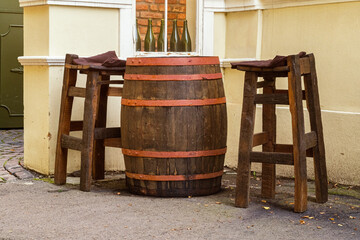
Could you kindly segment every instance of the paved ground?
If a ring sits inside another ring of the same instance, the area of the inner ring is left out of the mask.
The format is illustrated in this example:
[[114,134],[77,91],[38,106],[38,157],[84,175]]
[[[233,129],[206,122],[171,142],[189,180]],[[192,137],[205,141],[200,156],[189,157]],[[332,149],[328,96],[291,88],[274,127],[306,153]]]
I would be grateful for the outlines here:
[[24,151],[23,146],[23,129],[13,129],[11,130],[0,130],[0,183],[2,182],[13,181],[19,178],[22,179],[28,179],[33,178],[33,175],[22,167]]
[[[223,188],[221,192],[210,196],[185,198],[159,198],[139,196],[128,193],[126,189],[123,174],[108,174],[106,180],[95,182],[91,192],[80,192],[77,184],[69,184],[62,186],[53,185],[51,178],[35,178],[23,179],[3,177],[9,180],[0,184],[0,239],[360,239],[360,190],[354,187],[335,185],[330,185],[330,193],[329,201],[325,204],[318,204],[314,202],[314,188],[313,183],[309,181],[309,202],[308,211],[300,214],[292,212],[293,202],[293,179],[279,179],[277,183],[277,194],[275,200],[265,200],[260,197],[260,178],[253,178],[251,186],[251,202],[248,209],[234,208],[234,185],[235,175],[233,171],[228,170],[223,178]],[[69,178],[67,182],[76,183],[79,178]],[[15,148],[10,148],[9,152],[15,152]]]

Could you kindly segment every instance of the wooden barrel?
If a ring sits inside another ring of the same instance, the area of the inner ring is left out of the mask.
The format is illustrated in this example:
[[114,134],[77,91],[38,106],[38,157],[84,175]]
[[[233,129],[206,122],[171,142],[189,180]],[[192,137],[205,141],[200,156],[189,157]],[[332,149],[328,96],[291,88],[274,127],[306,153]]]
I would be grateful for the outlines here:
[[122,102],[121,119],[122,151],[124,155],[126,171],[126,180],[130,193],[158,196],[184,196],[207,195],[220,191],[226,149],[227,125],[226,103],[220,67],[218,57],[154,57],[152,58],[131,58],[127,60]]

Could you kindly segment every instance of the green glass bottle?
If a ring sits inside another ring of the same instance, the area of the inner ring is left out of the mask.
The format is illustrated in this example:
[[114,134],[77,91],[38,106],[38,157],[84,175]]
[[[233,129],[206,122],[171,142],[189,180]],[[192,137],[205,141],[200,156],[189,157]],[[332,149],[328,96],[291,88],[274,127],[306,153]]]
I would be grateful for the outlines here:
[[165,50],[164,42],[165,36],[165,32],[164,27],[165,29],[164,19],[162,19],[161,22],[160,32],[158,37],[157,44],[157,51],[160,52],[164,52]]
[[173,20],[173,29],[172,34],[170,40],[170,51],[172,52],[176,52],[180,51],[180,42],[177,26],[177,19]]
[[138,26],[138,20],[136,20],[136,33],[135,37],[136,45],[136,51],[141,51],[141,39]]
[[180,46],[181,51],[186,52],[191,52],[192,49],[190,48],[192,47],[191,43],[191,39],[188,31],[188,27],[187,20],[185,20],[184,23],[182,37],[180,42],[181,48]]
[[154,52],[155,50],[155,39],[154,34],[152,28],[152,19],[149,19],[148,21],[148,25],[147,32],[145,37],[144,46],[144,50],[147,52]]

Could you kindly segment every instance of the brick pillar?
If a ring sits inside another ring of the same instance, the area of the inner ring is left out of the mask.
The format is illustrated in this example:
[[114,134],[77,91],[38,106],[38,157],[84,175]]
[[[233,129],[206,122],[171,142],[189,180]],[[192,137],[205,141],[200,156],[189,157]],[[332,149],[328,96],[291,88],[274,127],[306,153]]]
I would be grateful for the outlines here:
[[[165,18],[164,17],[165,6],[164,4],[165,0],[137,0],[136,5],[136,15],[138,22],[140,35],[142,42],[142,49],[144,49],[144,41],[147,30],[148,20],[150,17],[153,21],[153,30],[156,40],[158,39],[158,35],[160,31],[161,19]],[[187,19],[186,18],[186,0],[168,0],[168,41],[169,43],[172,31],[172,20],[177,18],[178,22],[178,30],[180,35],[182,32],[183,20]]]

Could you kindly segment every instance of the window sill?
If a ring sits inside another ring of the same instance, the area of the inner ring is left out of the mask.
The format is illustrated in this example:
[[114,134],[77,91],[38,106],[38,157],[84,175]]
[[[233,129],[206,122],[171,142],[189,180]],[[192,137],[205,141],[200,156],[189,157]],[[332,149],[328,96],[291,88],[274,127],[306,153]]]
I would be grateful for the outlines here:
[[165,57],[182,56],[199,56],[199,53],[197,52],[162,52],[136,52],[135,55],[135,57]]

